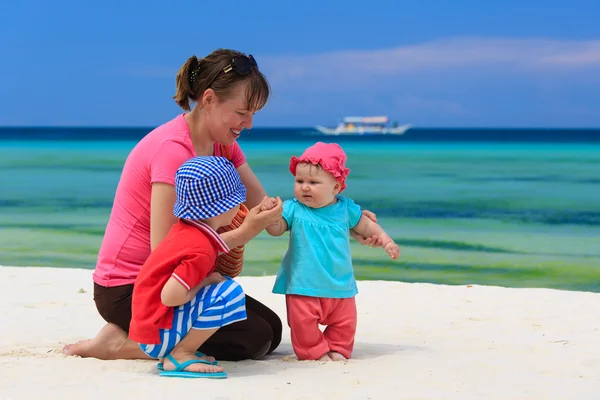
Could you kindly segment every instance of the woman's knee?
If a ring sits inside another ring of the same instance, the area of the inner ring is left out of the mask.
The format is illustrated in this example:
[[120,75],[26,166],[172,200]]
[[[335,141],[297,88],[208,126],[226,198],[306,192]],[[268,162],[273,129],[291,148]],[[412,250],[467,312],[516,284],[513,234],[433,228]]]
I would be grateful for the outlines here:
[[276,313],[265,305],[261,303],[255,299],[246,294],[246,304],[247,310],[251,311],[256,314],[259,318],[263,319],[271,328],[275,336],[281,336],[281,334],[283,327],[281,319]]
[[280,341],[281,339],[277,339],[273,330],[270,324],[256,315],[252,322],[252,331],[248,333],[251,335],[251,342],[248,347],[248,354],[250,359],[259,359],[273,351],[272,345],[276,340]]
[[95,283],[94,286],[94,300],[97,310],[101,316],[106,322],[115,324],[128,333],[132,314],[131,308],[133,285],[126,285],[114,287],[104,287]]

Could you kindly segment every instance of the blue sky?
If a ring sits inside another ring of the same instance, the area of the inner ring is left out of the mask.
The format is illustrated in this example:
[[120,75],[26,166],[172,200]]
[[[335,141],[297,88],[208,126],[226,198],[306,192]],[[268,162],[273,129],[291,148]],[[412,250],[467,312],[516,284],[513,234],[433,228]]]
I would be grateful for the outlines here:
[[0,125],[156,126],[179,113],[172,98],[177,69],[192,55],[204,56],[217,47],[228,47],[254,54],[271,83],[273,94],[266,108],[256,115],[255,126],[290,126],[335,125],[344,115],[388,115],[392,120],[424,127],[600,127],[600,1],[460,1],[378,1],[358,2],[330,0],[295,2],[271,1],[126,1],[89,2],[68,0],[24,0],[4,3],[0,21]]

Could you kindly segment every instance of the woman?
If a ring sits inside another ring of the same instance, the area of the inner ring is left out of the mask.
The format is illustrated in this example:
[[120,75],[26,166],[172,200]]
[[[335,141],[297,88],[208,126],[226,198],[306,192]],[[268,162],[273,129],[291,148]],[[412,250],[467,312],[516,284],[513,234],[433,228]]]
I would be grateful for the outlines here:
[[[253,57],[236,51],[220,49],[199,60],[193,55],[181,68],[177,76],[175,100],[184,111],[189,111],[158,127],[147,135],[136,145],[127,158],[116,192],[113,206],[94,272],[94,299],[99,313],[107,322],[95,338],[66,346],[63,350],[64,354],[105,359],[126,358],[148,358],[135,343],[127,339],[131,314],[131,298],[135,279],[149,254],[166,235],[176,220],[173,214],[175,199],[174,176],[179,166],[194,156],[229,156],[248,191],[246,205],[249,210],[242,227],[220,234],[230,249],[247,243],[265,228],[279,220],[282,212],[281,204],[272,210],[260,212],[260,203],[266,197],[266,192],[249,166],[237,142],[242,130],[251,128],[254,113],[263,108],[269,98],[269,85]],[[258,359],[273,351],[280,344],[282,329],[281,320],[271,309],[247,295],[247,319],[222,328],[209,339],[199,350],[221,360]],[[378,246],[376,238],[357,238],[364,244]],[[190,112],[190,101],[197,104]],[[374,215],[366,211],[367,215],[374,220]]]

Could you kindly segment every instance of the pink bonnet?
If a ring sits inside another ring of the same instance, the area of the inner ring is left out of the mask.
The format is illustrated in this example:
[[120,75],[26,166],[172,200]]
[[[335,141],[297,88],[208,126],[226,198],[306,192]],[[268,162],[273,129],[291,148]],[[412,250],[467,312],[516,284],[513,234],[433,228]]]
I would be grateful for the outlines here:
[[310,163],[314,165],[318,164],[326,171],[334,176],[341,185],[340,193],[346,188],[345,182],[350,170],[345,165],[347,157],[340,145],[333,143],[328,144],[321,142],[317,143],[306,149],[300,157],[291,157],[289,169],[292,174],[296,175],[296,167],[298,163]]

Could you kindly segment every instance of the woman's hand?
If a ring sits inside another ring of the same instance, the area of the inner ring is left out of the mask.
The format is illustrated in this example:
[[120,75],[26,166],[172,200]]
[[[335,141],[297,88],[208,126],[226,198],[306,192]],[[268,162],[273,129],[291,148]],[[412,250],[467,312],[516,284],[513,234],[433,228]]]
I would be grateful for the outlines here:
[[[381,238],[376,235],[367,238],[359,234],[353,229],[350,231],[350,235],[362,245],[365,246],[369,246],[374,248],[382,246],[383,242],[382,238]],[[377,222],[376,214],[368,210],[362,210],[362,214],[374,222]]]
[[383,243],[382,239],[376,235],[367,238],[359,234],[353,230],[351,230],[350,235],[362,245],[365,246],[369,246],[374,248],[381,247]]

